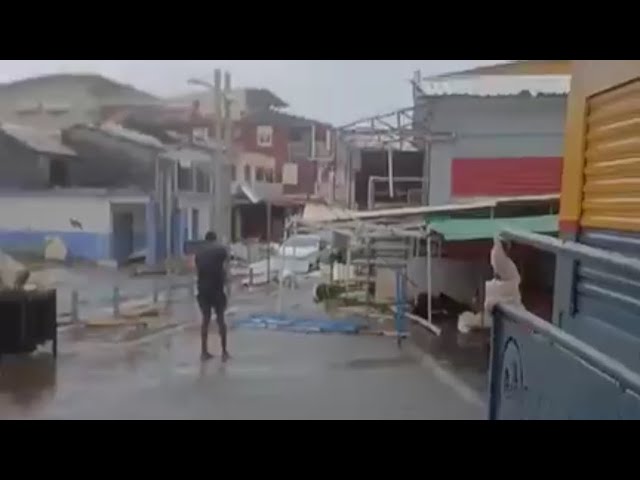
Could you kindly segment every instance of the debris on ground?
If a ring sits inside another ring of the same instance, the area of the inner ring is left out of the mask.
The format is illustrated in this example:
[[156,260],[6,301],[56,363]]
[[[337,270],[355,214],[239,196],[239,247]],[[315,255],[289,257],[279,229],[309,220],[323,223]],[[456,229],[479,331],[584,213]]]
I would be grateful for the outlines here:
[[60,262],[64,262],[67,258],[68,252],[66,245],[62,239],[58,236],[53,236],[51,237],[47,237],[44,252],[44,256],[45,260],[51,260]]
[[261,329],[301,333],[334,333],[355,334],[359,333],[367,327],[358,321],[328,319],[320,318],[301,318],[285,315],[255,315],[245,319],[233,322],[233,326],[237,328]]
[[476,313],[469,311],[463,313],[458,317],[457,327],[458,331],[465,334],[470,332],[475,329],[490,328],[491,326],[491,317],[489,316],[485,319],[483,313]]
[[22,289],[29,279],[31,272],[26,266],[1,250],[0,251],[0,289]]
[[317,303],[336,298],[343,293],[344,293],[345,289],[342,285],[330,284],[322,283],[314,286],[314,301]]

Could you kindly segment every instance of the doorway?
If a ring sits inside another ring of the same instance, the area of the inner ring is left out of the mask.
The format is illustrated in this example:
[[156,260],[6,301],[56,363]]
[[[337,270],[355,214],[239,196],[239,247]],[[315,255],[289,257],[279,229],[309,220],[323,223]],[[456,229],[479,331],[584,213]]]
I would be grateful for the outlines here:
[[125,264],[133,252],[134,246],[134,220],[132,212],[113,212],[113,255],[119,266]]

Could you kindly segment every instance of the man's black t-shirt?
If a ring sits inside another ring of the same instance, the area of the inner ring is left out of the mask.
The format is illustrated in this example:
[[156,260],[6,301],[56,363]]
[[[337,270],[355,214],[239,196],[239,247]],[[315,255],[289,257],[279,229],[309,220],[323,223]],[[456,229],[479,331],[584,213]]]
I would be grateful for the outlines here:
[[195,255],[195,263],[197,271],[198,281],[198,291],[200,295],[213,296],[217,296],[224,293],[225,279],[225,262],[228,258],[228,254],[225,247],[217,243],[213,243],[205,247]]

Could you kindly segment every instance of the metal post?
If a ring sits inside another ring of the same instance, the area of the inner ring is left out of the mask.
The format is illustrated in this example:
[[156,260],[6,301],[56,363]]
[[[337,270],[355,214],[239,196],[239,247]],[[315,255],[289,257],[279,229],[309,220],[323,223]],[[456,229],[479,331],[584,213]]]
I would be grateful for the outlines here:
[[74,289],[71,293],[71,322],[75,323],[78,322],[79,318],[78,305],[79,301],[78,296],[78,291]]
[[[221,73],[220,69],[215,69],[214,74],[214,83],[213,96],[214,112],[212,116],[212,133],[214,134],[215,146],[212,150],[212,157],[211,174],[213,177],[210,190],[212,203],[210,213],[210,229],[219,229],[219,214],[220,206],[218,202],[218,196],[220,193],[220,183],[221,159],[217,158],[218,148],[221,144],[222,138],[222,114],[221,91]],[[221,235],[222,231],[217,233]]]
[[367,273],[366,292],[365,290],[366,298],[366,311],[368,315],[371,305],[371,285],[372,263],[372,249],[371,247],[372,241],[371,237],[366,237],[366,245],[367,267]]
[[220,207],[220,230],[223,243],[228,243],[231,239],[231,213],[232,209],[231,200],[231,171],[234,162],[232,141],[233,139],[233,121],[231,115],[231,76],[229,72],[225,72],[224,77],[224,91],[220,96],[221,109],[224,106],[222,115],[224,127],[224,134],[222,139],[225,150],[222,166],[220,170],[221,174],[221,179],[219,183],[219,187],[218,199]]
[[367,201],[367,207],[370,211],[374,209],[375,199],[375,185],[373,176],[368,177]]
[[425,137],[425,151],[423,163],[423,174],[422,197],[422,205],[429,205],[430,198],[430,181],[431,153],[431,141],[430,137]]
[[351,240],[350,236],[347,240],[347,253],[346,264],[345,287],[345,293],[349,293],[349,284],[351,277],[352,252],[351,249]]
[[167,283],[166,291],[165,306],[166,310],[169,310],[170,307],[172,302],[173,288],[173,279],[170,275],[167,278],[168,285]]
[[387,150],[388,175],[388,184],[389,194],[390,198],[394,198],[394,182],[393,159],[393,150],[390,145]]
[[427,306],[428,312],[427,319],[429,324],[433,323],[432,322],[432,272],[431,249],[431,244],[430,227],[427,230],[427,293]]
[[271,282],[271,251],[270,247],[271,243],[272,227],[272,207],[271,202],[267,202],[267,247],[266,270],[267,275],[266,280],[266,285],[269,286]]
[[120,314],[120,291],[118,286],[114,286],[113,289],[112,301],[113,305],[113,314],[114,318],[119,318]]
[[[278,306],[278,311],[281,315],[283,311],[283,273],[285,266],[286,255],[281,255],[280,259],[279,272],[278,271],[279,277]],[[284,246],[286,242],[288,234],[288,228],[286,224],[286,216],[285,218],[285,225],[283,234],[282,247],[282,253],[284,254]]]
[[159,295],[158,290],[157,280],[154,277],[152,284],[152,301],[154,305],[157,304]]
[[396,275],[396,306],[395,317],[397,341],[398,348],[401,348],[402,337],[404,334],[405,306],[406,308],[404,280],[405,275],[401,268],[397,268],[395,271]]

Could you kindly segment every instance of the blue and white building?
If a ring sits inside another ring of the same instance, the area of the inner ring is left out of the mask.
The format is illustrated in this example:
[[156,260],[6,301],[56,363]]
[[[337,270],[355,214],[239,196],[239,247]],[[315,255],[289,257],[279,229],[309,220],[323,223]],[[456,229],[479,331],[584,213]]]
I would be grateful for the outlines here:
[[[0,192],[0,248],[10,252],[43,253],[48,238],[58,237],[66,244],[69,258],[93,261],[115,261],[122,264],[132,255],[145,255],[147,264],[154,265],[169,256],[182,254],[185,240],[200,238],[209,227],[212,206],[210,189],[214,183],[210,173],[212,161],[221,157],[219,150],[211,146],[167,146],[155,138],[114,126],[95,127],[82,125],[66,130],[64,146],[60,139],[54,149],[51,145],[51,136],[47,133],[48,142],[33,140],[46,134],[41,131],[20,129],[22,136],[0,135],[0,162],[4,174]],[[49,182],[54,158],[56,163],[56,184]],[[19,157],[12,154],[13,150],[22,152]],[[18,157],[23,164],[14,165]],[[10,150],[3,149],[3,145],[10,145]]]

